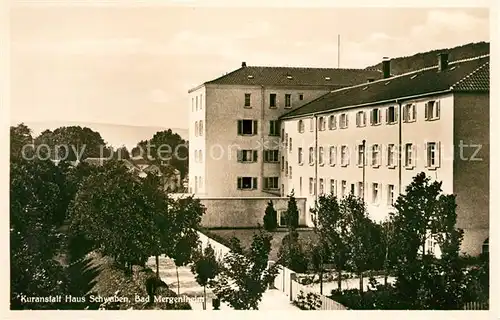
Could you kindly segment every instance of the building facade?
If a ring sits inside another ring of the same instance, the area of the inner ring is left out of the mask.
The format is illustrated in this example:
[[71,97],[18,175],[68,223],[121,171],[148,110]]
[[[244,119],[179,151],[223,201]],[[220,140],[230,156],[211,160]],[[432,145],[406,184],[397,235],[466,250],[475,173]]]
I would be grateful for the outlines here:
[[[457,227],[464,229],[462,251],[472,255],[480,254],[484,242],[488,240],[489,224],[489,56],[449,63],[447,54],[439,55],[438,66],[394,77],[390,76],[390,61],[384,62],[384,78],[373,82],[333,91],[320,98],[282,116],[283,138],[285,142],[281,148],[284,159],[281,175],[285,194],[294,190],[297,196],[307,197],[307,208],[313,208],[319,194],[333,193],[339,197],[352,193],[365,199],[371,218],[376,221],[383,221],[393,209],[393,203],[417,174],[423,172],[434,180],[441,181],[443,193],[457,195]],[[312,215],[308,213],[307,224],[312,225]]]

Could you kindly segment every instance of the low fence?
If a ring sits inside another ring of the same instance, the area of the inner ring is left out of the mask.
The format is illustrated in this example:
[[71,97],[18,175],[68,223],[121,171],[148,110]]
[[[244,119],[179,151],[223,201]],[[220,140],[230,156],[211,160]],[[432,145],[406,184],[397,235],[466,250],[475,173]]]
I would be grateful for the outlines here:
[[274,287],[282,292],[289,297],[290,301],[296,300],[301,291],[305,294],[309,293],[313,293],[319,297],[321,301],[321,307],[317,310],[347,310],[347,308],[341,304],[323,295],[321,295],[310,288],[306,286],[299,283],[296,279],[296,273],[292,270],[282,266],[279,266],[279,272],[275,279],[274,283]]
[[469,302],[465,304],[464,303],[463,310],[489,310],[489,303],[487,302]]

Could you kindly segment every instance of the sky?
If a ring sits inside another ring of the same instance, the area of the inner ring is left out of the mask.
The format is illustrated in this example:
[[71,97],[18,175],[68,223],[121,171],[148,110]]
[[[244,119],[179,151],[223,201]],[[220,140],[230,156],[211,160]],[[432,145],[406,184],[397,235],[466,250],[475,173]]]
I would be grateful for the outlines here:
[[188,128],[188,90],[240,67],[243,60],[249,65],[337,67],[337,34],[341,35],[340,68],[363,68],[380,62],[383,57],[399,57],[430,50],[456,46],[472,42],[489,41],[489,9],[469,8],[458,9],[388,8],[234,8],[152,6],[76,6],[68,5],[48,6],[18,5],[11,8],[11,84],[11,123],[49,121],[93,122],[174,128]]

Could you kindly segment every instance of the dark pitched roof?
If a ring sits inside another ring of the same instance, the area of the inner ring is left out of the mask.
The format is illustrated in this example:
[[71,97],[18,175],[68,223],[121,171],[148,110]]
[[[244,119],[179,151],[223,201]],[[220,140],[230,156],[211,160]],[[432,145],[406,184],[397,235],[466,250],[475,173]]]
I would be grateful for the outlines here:
[[448,68],[440,72],[437,66],[424,69],[385,79],[381,79],[370,83],[358,85],[333,91],[322,96],[284,115],[280,118],[289,118],[309,114],[328,111],[346,107],[374,104],[401,98],[435,93],[449,91],[489,91],[489,55],[449,63]]
[[376,70],[356,69],[320,68],[296,67],[276,67],[254,66],[248,66],[240,68],[214,80],[203,83],[206,84],[235,85],[259,85],[282,86],[323,86],[329,88],[330,90],[361,83],[366,82],[370,79],[375,80],[381,78],[381,72]]

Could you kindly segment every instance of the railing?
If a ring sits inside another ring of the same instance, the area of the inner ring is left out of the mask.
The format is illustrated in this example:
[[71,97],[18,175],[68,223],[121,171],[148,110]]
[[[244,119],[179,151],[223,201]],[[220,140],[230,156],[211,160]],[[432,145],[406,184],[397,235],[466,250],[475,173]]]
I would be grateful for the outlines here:
[[305,294],[309,293],[313,293],[318,296],[321,301],[321,307],[317,310],[347,310],[347,308],[341,304],[323,295],[321,295],[310,288],[306,286],[299,283],[296,279],[296,273],[292,270],[282,266],[279,266],[279,272],[275,279],[274,283],[274,287],[282,292],[290,298],[290,302],[296,300],[301,291]]
[[463,310],[489,310],[489,303],[487,302],[480,302],[474,301],[476,302],[469,302],[465,304],[464,303]]

